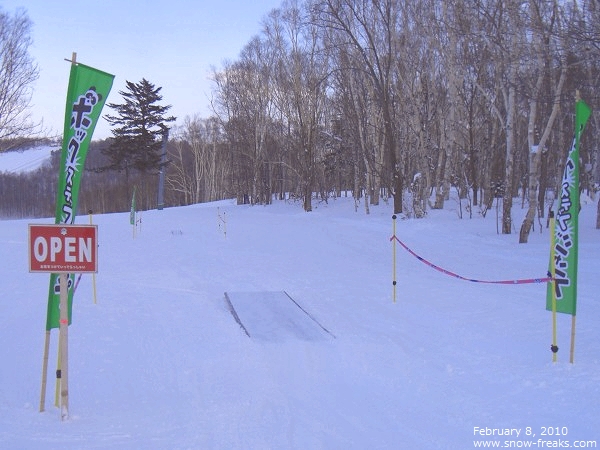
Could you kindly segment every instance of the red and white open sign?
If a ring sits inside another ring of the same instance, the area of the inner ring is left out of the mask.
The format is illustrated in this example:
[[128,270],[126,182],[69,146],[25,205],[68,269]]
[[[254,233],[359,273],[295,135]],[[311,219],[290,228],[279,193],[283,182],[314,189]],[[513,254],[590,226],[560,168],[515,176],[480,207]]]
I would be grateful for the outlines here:
[[97,272],[97,225],[68,225],[64,224],[48,225],[37,225],[29,224],[29,268],[30,272],[68,273]]

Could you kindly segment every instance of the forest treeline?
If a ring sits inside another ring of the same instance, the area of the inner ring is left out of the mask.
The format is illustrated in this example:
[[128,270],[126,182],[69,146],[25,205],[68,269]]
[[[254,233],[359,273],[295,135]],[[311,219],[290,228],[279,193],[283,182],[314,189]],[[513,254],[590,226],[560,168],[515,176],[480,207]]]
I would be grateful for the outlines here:
[[[314,200],[350,192],[359,209],[390,200],[394,212],[421,218],[432,208],[441,208],[453,190],[465,203],[465,215],[485,214],[496,200],[502,205],[502,233],[519,232],[524,243],[534,220],[544,216],[557,191],[566,155],[573,139],[575,98],[580,97],[594,110],[581,141],[581,188],[593,194],[600,178],[598,159],[600,148],[600,3],[596,0],[475,0],[457,3],[439,0],[311,0],[286,2],[263,18],[261,31],[245,45],[236,60],[226,62],[213,72],[212,118],[186,117],[170,130],[166,171],[165,207],[236,197],[239,203],[268,204],[275,198],[295,198],[309,212]],[[101,149],[108,141],[93,142],[86,164],[80,201],[80,214],[90,209],[100,212],[128,210],[135,184],[139,208],[156,208],[159,173],[138,173],[125,178],[122,173],[104,169]],[[1,176],[2,216],[53,215],[54,162],[34,173]],[[524,224],[514,224],[510,212],[516,197],[528,211]]]
[[[78,214],[120,212],[130,210],[134,186],[136,190],[136,205],[139,210],[157,209],[158,174],[154,173],[145,174],[135,173],[127,175],[123,172],[108,170],[110,162],[108,158],[103,152],[110,144],[110,139],[92,142],[87,153],[85,168],[80,188]],[[17,173],[0,172],[0,218],[54,217],[55,213],[60,156],[60,142],[49,140],[35,140],[34,144],[19,144],[10,151],[25,151],[33,146],[45,145],[55,147],[50,156],[39,168],[33,171]],[[165,188],[165,206],[179,206],[187,204],[181,195]]]

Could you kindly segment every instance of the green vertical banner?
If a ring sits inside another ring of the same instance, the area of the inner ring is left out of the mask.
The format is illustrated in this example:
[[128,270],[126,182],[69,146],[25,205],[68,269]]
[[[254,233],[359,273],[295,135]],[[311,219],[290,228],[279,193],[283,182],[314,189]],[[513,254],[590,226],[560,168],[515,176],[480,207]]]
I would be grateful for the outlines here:
[[578,255],[578,217],[580,205],[579,194],[579,153],[580,137],[591,114],[591,108],[583,101],[579,99],[576,103],[575,134],[571,148],[567,157],[561,183],[560,192],[555,213],[555,223],[553,245],[551,250],[550,273],[554,274],[554,281],[548,282],[546,309],[552,311],[553,298],[556,298],[556,311],[562,313],[576,315]]
[[[74,63],[71,66],[66,103],[63,140],[58,181],[55,221],[56,224],[73,224],[77,213],[78,197],[80,184],[88,149],[96,125],[100,117],[101,111],[112,87],[114,76],[82,64]],[[59,328],[59,311],[60,295],[59,276],[51,273],[50,280],[46,329]],[[69,295],[68,299],[69,309],[69,324],[71,324],[74,274],[69,274],[68,279]]]

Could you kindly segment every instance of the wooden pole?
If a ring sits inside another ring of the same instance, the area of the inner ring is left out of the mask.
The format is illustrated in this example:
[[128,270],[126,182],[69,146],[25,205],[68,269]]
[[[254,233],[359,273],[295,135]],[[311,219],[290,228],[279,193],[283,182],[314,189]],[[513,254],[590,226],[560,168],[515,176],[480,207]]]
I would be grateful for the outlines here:
[[550,282],[551,284],[552,300],[552,358],[553,362],[557,362],[557,353],[558,349],[557,342],[557,315],[555,275],[555,265],[554,261],[555,255],[555,222],[554,213],[552,210],[550,214],[551,246],[550,256],[551,274],[552,279]]
[[[576,320],[576,316],[574,313],[572,316],[571,336],[570,351],[570,363],[573,364],[574,362],[575,339]],[[577,102],[581,100],[581,98],[580,91],[576,89],[576,93],[575,100]]]
[[43,359],[43,367],[42,376],[41,391],[39,411],[44,413],[45,407],[46,388],[47,382],[47,373],[49,353],[50,337],[50,330],[46,330],[45,337],[45,341]]
[[60,384],[61,362],[61,358],[60,345],[57,352],[57,354],[56,375],[55,386],[55,391],[54,406],[58,408],[60,407],[60,390],[61,386]]
[[570,363],[573,364],[574,362],[575,339],[576,318],[576,314],[573,314],[572,317],[571,337],[570,354]]
[[60,360],[61,366],[60,371],[61,379],[60,377],[61,410],[61,420],[68,420],[68,324],[68,275],[62,272],[59,277],[60,279],[60,311],[59,342]]
[[[47,382],[47,373],[49,354],[50,337],[51,331],[46,329],[43,359],[42,379],[41,386],[40,402],[39,411],[44,413],[45,407],[45,402]],[[76,52],[72,52],[72,60],[66,60],[74,64],[76,63]]]
[[393,247],[393,282],[392,280],[393,288],[393,302],[396,303],[396,288],[397,284],[396,277],[396,215],[392,215],[393,223],[393,233],[392,237]]
[[132,231],[132,236],[134,240],[136,236],[137,220],[137,214],[134,210],[133,212],[133,216]]
[[[96,280],[96,275],[93,271],[92,276],[93,295],[93,299],[95,305],[97,302]],[[92,211],[91,209],[88,211],[89,215],[89,222],[91,226],[93,223],[92,215]]]
[[[60,373],[60,385],[61,409],[61,420],[68,420],[68,328],[69,324],[68,297],[68,275],[64,273],[59,274],[60,294],[60,306],[59,329],[59,356],[60,372],[57,369],[57,374]],[[77,52],[72,52],[71,64],[76,65]]]

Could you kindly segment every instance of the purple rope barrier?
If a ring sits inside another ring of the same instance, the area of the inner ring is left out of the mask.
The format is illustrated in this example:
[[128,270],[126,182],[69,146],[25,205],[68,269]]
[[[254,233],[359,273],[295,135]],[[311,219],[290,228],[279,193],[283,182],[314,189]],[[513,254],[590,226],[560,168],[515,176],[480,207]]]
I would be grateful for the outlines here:
[[407,246],[394,235],[390,239],[390,241],[396,240],[404,249],[423,263],[432,268],[442,273],[461,280],[479,283],[498,284],[520,284],[543,283],[552,281],[552,277],[535,278],[511,280],[502,280],[498,281],[488,280],[480,280],[467,278],[442,268],[430,262],[416,253]]

